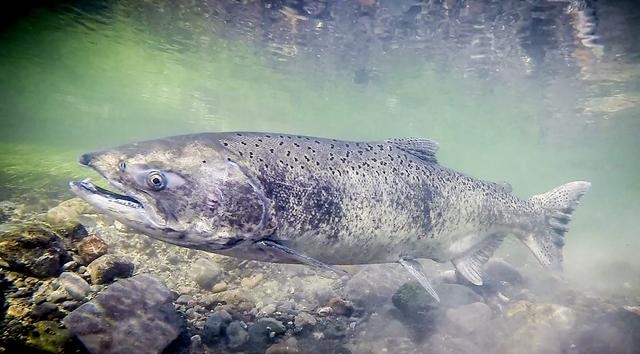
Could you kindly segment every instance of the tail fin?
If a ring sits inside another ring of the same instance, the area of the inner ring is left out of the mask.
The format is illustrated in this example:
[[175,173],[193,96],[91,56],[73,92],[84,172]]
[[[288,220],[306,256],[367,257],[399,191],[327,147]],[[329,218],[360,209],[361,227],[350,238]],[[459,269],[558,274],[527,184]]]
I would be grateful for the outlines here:
[[521,240],[533,253],[541,264],[550,268],[555,271],[560,271],[562,267],[562,249],[564,245],[564,235],[568,230],[568,225],[571,219],[571,215],[579,203],[579,199],[587,192],[591,184],[583,181],[574,181],[558,187],[546,193],[534,196],[529,199],[530,202],[543,209],[544,213],[545,226],[537,233],[524,236]]

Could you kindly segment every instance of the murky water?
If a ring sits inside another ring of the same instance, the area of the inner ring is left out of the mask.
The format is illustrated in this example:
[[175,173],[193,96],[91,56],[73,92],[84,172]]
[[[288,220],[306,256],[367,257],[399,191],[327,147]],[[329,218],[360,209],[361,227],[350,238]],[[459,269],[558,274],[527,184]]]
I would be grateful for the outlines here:
[[587,180],[594,184],[574,216],[565,249],[567,278],[578,286],[613,293],[640,293],[638,281],[617,278],[616,263],[638,266],[640,198],[640,33],[640,8],[634,2],[552,1],[308,1],[286,1],[82,1],[32,9],[5,22],[0,33],[0,199],[28,203],[44,210],[59,200],[70,198],[66,182],[92,174],[75,164],[80,153],[132,141],[191,132],[240,130],[280,132],[358,140],[377,140],[393,137],[426,137],[440,142],[439,162],[479,178],[510,182],[518,196],[527,197],[572,180]]

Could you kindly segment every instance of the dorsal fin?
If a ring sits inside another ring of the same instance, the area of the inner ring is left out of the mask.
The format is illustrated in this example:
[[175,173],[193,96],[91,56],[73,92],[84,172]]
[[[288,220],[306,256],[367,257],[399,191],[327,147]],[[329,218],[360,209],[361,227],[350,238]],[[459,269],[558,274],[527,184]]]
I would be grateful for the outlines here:
[[439,147],[438,143],[432,140],[427,139],[407,138],[398,138],[396,139],[387,139],[386,142],[394,145],[401,150],[419,158],[424,161],[432,163],[437,163],[436,154]]
[[503,181],[495,182],[487,181],[487,183],[494,186],[495,188],[503,190],[506,193],[512,193],[512,187],[510,183]]

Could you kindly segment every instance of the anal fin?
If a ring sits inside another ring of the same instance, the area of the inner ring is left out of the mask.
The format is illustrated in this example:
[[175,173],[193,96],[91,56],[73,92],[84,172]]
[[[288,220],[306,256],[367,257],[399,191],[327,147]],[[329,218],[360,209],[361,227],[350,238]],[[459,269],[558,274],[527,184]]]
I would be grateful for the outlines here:
[[330,271],[339,275],[340,276],[346,275],[348,273],[339,269],[296,251],[288,247],[269,240],[262,240],[255,243],[256,247],[267,253],[272,257],[279,260],[280,262],[284,261],[288,261],[288,263],[301,263],[326,271]]
[[459,258],[451,260],[452,262],[459,273],[467,280],[471,283],[478,286],[483,284],[482,275],[482,267],[491,257],[495,251],[501,244],[505,237],[493,235],[491,236],[483,243],[481,247],[474,250]]
[[440,302],[440,298],[431,284],[424,274],[422,269],[422,265],[414,259],[404,258],[400,258],[398,262],[406,269],[433,298],[439,302]]

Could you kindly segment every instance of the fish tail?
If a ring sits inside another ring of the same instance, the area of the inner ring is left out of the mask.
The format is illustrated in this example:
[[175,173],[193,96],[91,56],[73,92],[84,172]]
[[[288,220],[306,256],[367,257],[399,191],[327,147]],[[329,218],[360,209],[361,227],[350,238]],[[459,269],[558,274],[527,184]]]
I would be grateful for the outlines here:
[[548,192],[533,196],[528,200],[532,203],[543,210],[544,220],[545,223],[543,227],[538,229],[533,233],[526,234],[521,237],[522,242],[529,248],[541,264],[549,268],[553,271],[558,272],[562,270],[562,259],[563,261],[562,249],[565,243],[564,236],[568,229],[568,225],[571,220],[572,214],[579,203],[579,199],[587,192],[591,184],[584,181],[574,181],[555,188]]

